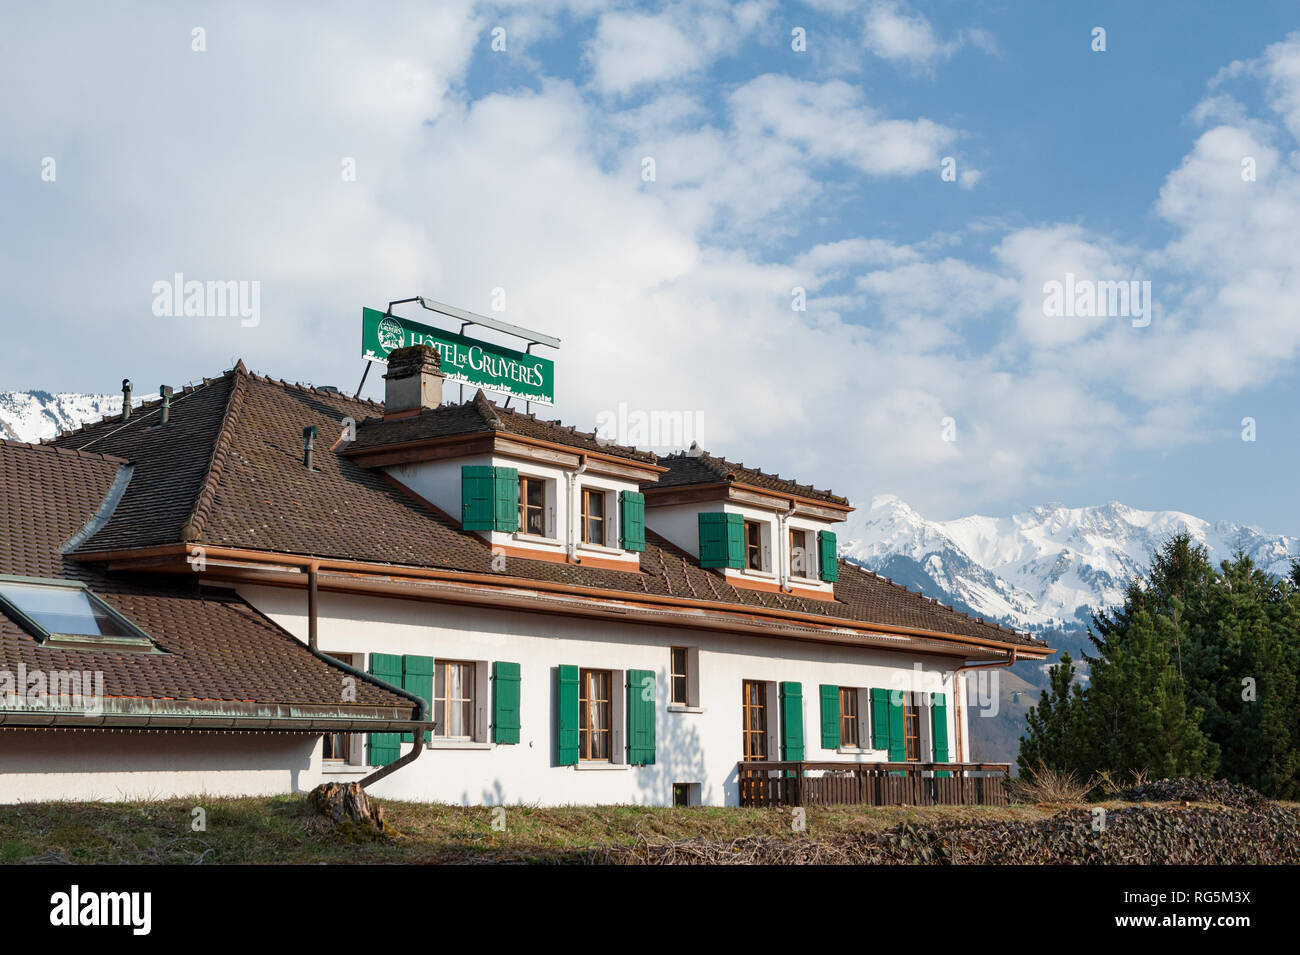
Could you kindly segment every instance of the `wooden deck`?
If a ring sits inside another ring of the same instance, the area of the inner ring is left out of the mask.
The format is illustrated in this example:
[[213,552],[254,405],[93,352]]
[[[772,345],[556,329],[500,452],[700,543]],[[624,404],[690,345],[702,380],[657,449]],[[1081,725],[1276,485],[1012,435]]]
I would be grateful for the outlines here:
[[761,807],[854,804],[885,806],[978,805],[1003,806],[1009,804],[1002,780],[1009,774],[1009,763],[879,763],[743,761],[738,764],[740,805]]

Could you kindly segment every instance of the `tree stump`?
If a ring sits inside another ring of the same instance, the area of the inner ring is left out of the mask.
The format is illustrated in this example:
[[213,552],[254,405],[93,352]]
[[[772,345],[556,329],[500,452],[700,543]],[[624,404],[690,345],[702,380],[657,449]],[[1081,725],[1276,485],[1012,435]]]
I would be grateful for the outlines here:
[[344,832],[356,835],[382,836],[386,834],[383,809],[380,805],[371,803],[366,793],[358,782],[337,783],[332,782],[319,785],[309,793],[309,802],[321,820]]

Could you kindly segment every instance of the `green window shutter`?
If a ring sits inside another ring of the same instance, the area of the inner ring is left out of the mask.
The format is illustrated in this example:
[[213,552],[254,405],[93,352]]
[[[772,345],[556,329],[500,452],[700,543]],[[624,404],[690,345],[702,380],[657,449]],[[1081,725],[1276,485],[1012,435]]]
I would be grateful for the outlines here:
[[577,765],[579,756],[579,667],[570,665],[561,665],[556,668],[556,765]]
[[871,689],[871,750],[889,750],[889,690]]
[[516,663],[499,661],[493,663],[492,675],[493,691],[492,730],[492,742],[500,744],[518,744],[520,739],[520,691],[521,685],[520,664]]
[[498,466],[495,470],[494,490],[495,510],[495,527],[496,531],[513,532],[519,531],[519,486],[518,469]]
[[898,691],[888,691],[889,713],[888,719],[889,733],[888,762],[906,762],[905,717],[905,713],[902,701],[902,693]]
[[644,498],[641,492],[622,491],[620,495],[621,509],[621,546],[627,551],[645,551]]
[[655,761],[655,673],[649,670],[627,670],[626,677],[627,744],[628,763],[632,765],[653,765]]
[[[383,766],[393,762],[399,757],[401,733],[371,733],[367,739],[367,763],[372,766]],[[370,657],[369,673],[395,687],[402,687],[402,656],[388,654],[372,653]]]
[[820,697],[822,748],[827,749],[838,749],[841,742],[841,724],[839,702],[839,686],[820,685]]
[[[409,692],[414,693],[424,700],[429,721],[433,720],[433,673],[434,661],[432,657],[413,655],[402,656],[402,687]],[[401,737],[401,742],[413,742],[413,733],[404,733]],[[432,736],[431,732],[425,732],[425,742],[431,741]]]
[[803,719],[801,684],[797,682],[781,682],[780,687],[780,699],[782,722],[782,760],[787,761],[800,761],[804,759]]
[[838,580],[837,548],[837,539],[835,533],[827,531],[820,531],[818,537],[820,558],[819,571],[821,580],[828,582],[834,582]]
[[870,693],[872,729],[872,749],[885,750],[889,748],[889,709],[888,690],[881,688],[871,688]]
[[[948,747],[948,736],[946,698],[945,693],[934,693],[932,697],[933,745],[933,762],[947,762],[949,758]],[[939,775],[947,776],[948,772],[944,772]]]
[[461,493],[462,499],[462,527],[467,530],[493,530],[495,526],[494,506],[495,484],[495,469],[491,466],[476,466],[464,465],[462,469]]
[[744,536],[743,516],[739,514],[726,514],[718,512],[703,512],[698,515],[700,544],[700,566],[706,568],[722,567],[739,569],[744,566]]

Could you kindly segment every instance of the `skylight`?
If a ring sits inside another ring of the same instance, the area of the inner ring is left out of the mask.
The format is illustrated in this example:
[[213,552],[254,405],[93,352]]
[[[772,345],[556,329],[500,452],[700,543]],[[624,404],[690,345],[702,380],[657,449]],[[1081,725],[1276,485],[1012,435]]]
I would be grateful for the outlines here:
[[43,641],[112,646],[152,645],[149,636],[79,582],[50,580],[0,578],[0,608]]

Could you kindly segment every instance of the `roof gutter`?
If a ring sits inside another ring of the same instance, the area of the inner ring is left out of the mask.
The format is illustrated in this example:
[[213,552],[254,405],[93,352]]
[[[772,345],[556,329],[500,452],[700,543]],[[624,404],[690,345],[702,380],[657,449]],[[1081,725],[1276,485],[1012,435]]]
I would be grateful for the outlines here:
[[[204,545],[207,573],[216,579],[223,576],[219,571],[242,570],[270,573],[284,567],[300,572],[314,563],[331,573],[331,582],[346,576],[385,582],[452,586],[467,590],[517,591],[532,594],[561,594],[578,602],[592,603],[591,598],[618,602],[621,607],[651,604],[674,608],[679,618],[708,614],[712,617],[766,619],[810,625],[799,629],[824,629],[863,636],[918,637],[1005,653],[1014,647],[1021,656],[1041,658],[1056,652],[1048,646],[1021,646],[968,636],[909,627],[877,625],[864,621],[759,606],[722,604],[712,601],[646,593],[602,591],[594,588],[492,574],[361,562],[209,545]],[[157,571],[172,569],[175,558],[181,559],[174,569],[193,572],[186,561],[187,545],[167,545],[157,548],[81,553],[76,556],[83,561],[108,561],[112,570],[146,566]],[[289,575],[275,574],[283,585],[302,586],[288,581]],[[420,597],[418,589],[409,595]],[[331,589],[351,589],[335,586]]]
[[405,719],[373,719],[361,720],[345,717],[266,717],[164,713],[104,713],[92,714],[80,711],[21,710],[0,710],[0,728],[52,729],[165,730],[288,733],[311,735],[339,732],[413,732],[417,725],[427,729],[427,724]]

